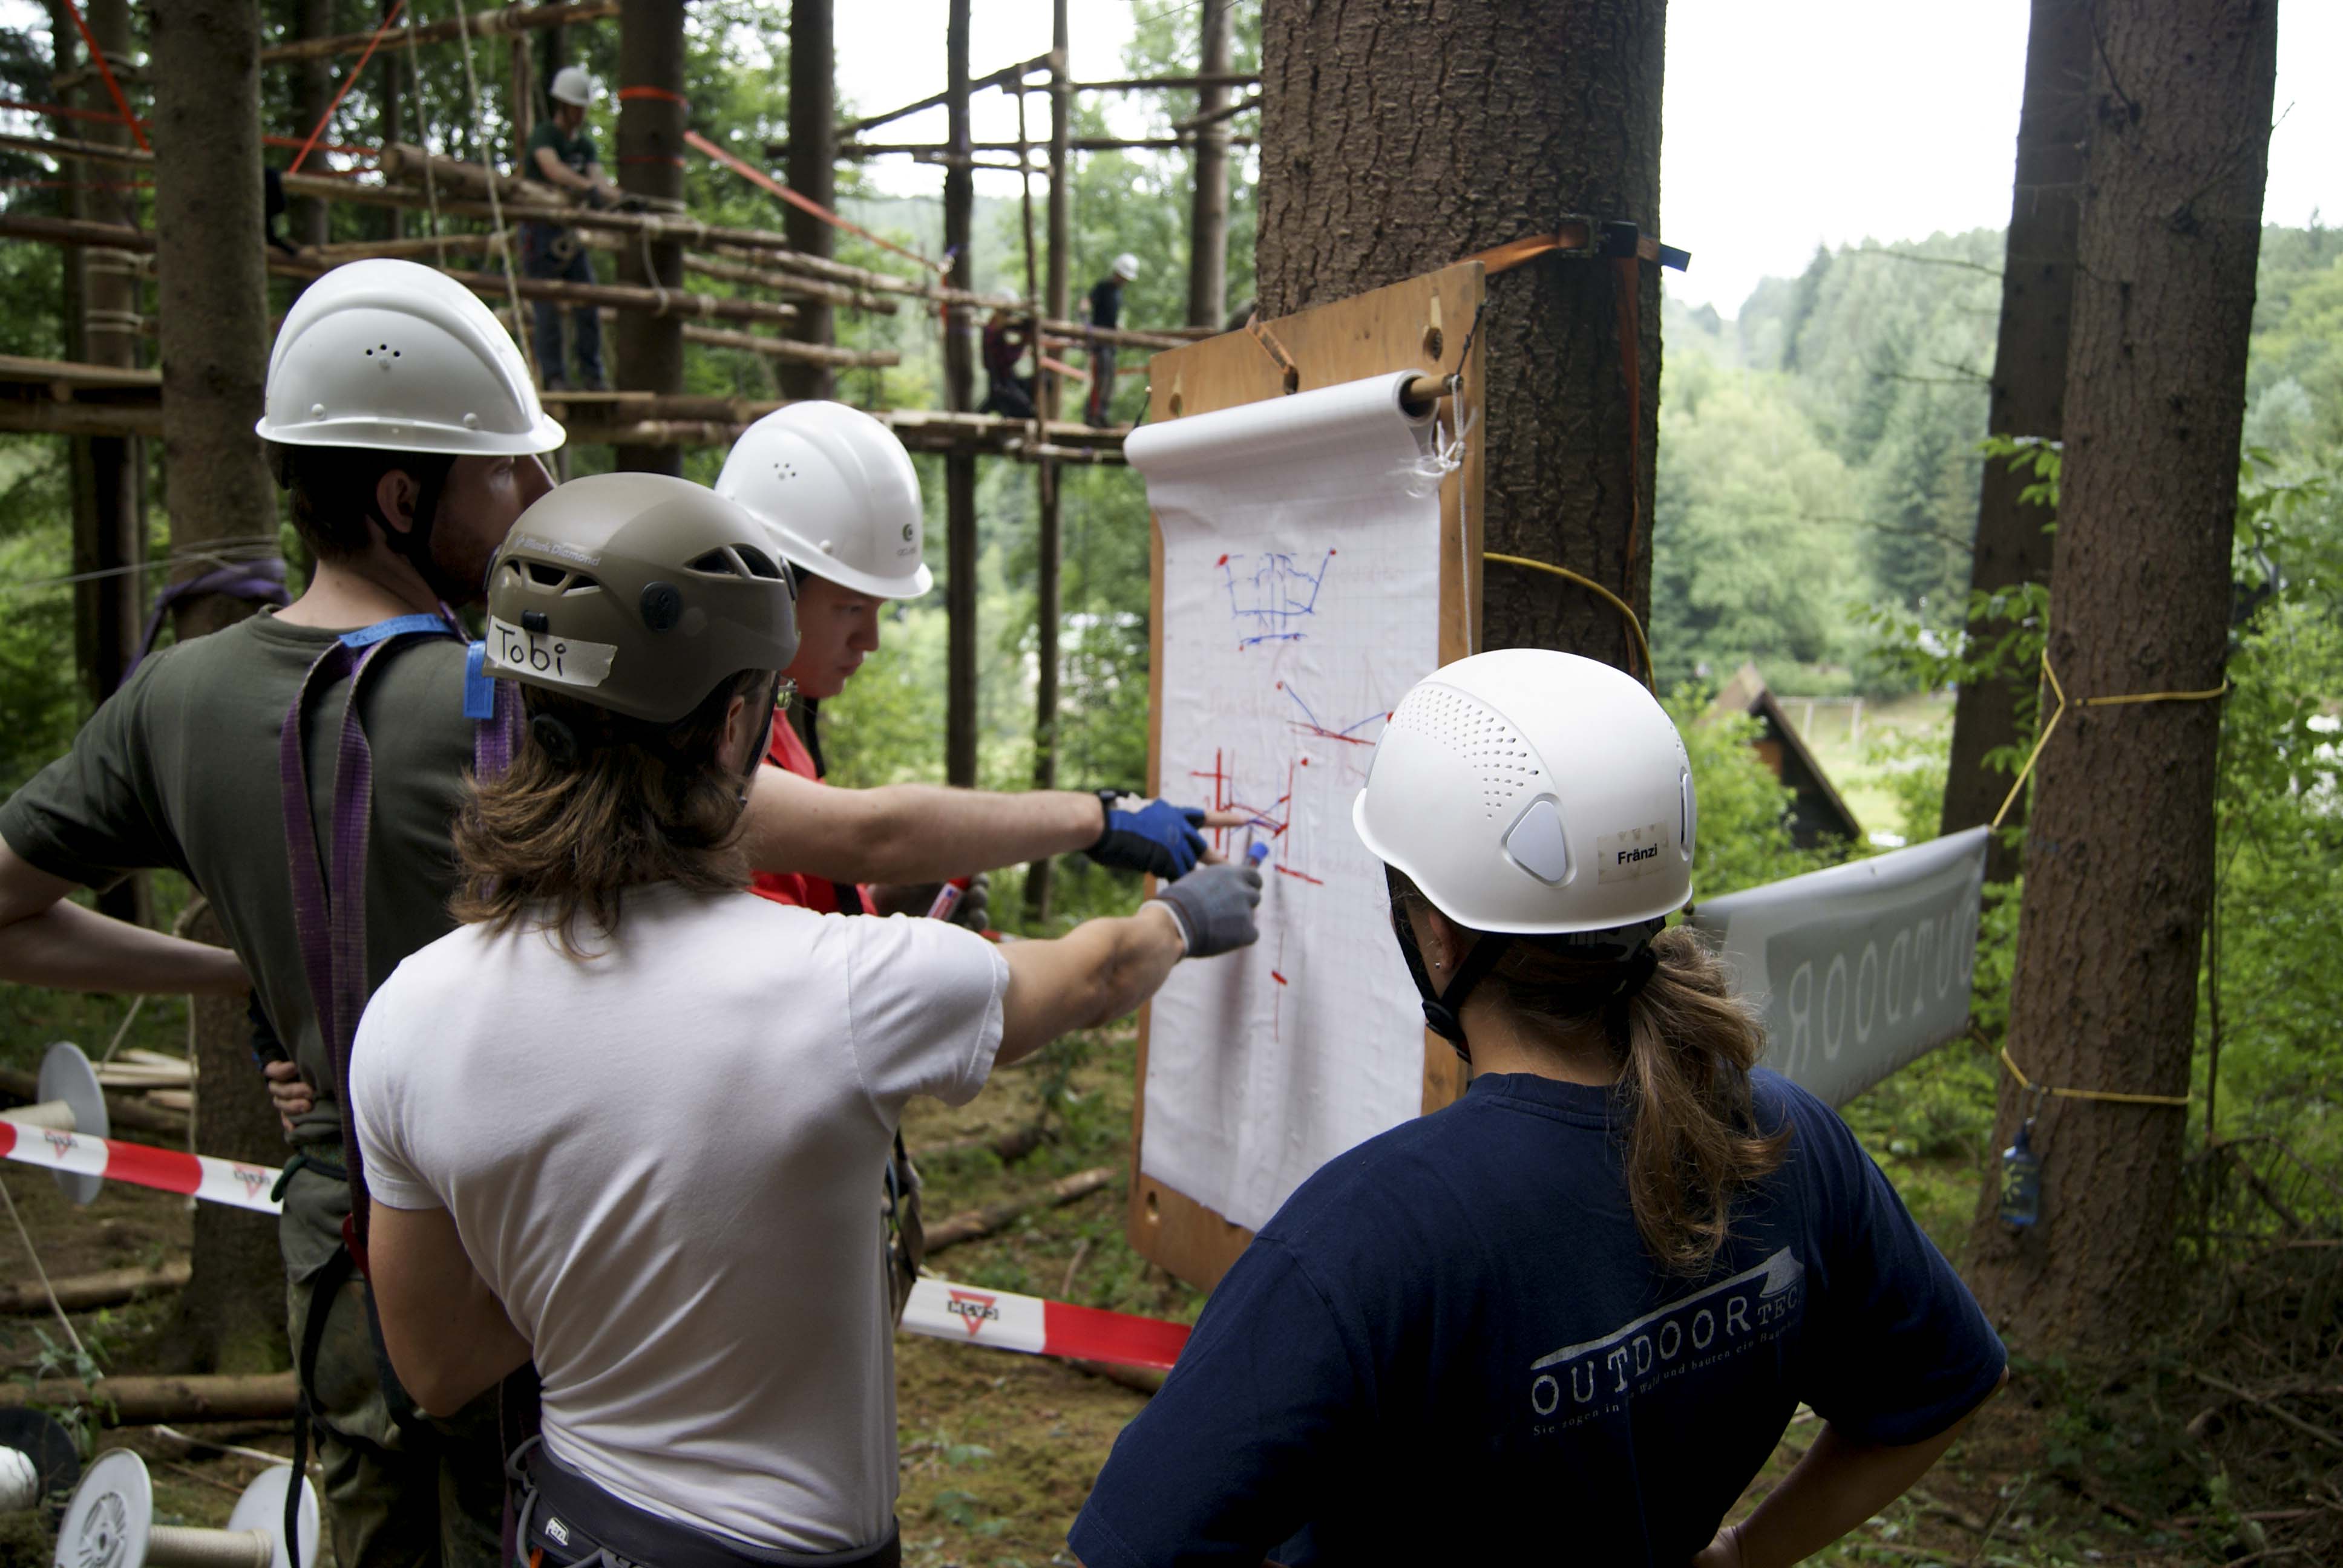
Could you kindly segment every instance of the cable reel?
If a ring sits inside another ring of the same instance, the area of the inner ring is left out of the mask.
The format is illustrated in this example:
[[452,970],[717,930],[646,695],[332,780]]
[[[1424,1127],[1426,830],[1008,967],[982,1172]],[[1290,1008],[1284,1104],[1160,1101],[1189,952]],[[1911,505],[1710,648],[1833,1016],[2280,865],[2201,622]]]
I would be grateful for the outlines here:
[[[226,1530],[156,1523],[152,1485],[145,1462],[130,1450],[113,1450],[97,1458],[75,1491],[59,1531],[53,1568],[292,1568],[283,1538],[283,1520],[294,1472],[290,1465],[275,1466],[255,1480],[239,1497]],[[315,1492],[305,1479],[301,1483],[299,1524],[300,1568],[315,1568],[319,1535],[319,1513]]]
[[[0,1120],[28,1127],[106,1139],[112,1134],[106,1100],[92,1065],[79,1047],[63,1040],[49,1045],[37,1075],[36,1103],[0,1111]],[[104,1179],[97,1173],[58,1170],[52,1171],[60,1191],[75,1206],[87,1206],[104,1189]],[[101,1150],[97,1162],[102,1169],[105,1158]]]

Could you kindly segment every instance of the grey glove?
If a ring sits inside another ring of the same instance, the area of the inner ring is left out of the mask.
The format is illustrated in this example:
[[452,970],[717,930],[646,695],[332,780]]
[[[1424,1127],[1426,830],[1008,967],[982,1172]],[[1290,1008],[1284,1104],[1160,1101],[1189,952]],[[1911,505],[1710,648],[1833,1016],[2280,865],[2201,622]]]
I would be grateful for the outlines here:
[[1161,887],[1153,899],[1169,906],[1182,930],[1187,956],[1193,958],[1215,956],[1253,944],[1259,935],[1253,912],[1260,900],[1262,883],[1259,871],[1247,864],[1222,863],[1199,867],[1178,880]]

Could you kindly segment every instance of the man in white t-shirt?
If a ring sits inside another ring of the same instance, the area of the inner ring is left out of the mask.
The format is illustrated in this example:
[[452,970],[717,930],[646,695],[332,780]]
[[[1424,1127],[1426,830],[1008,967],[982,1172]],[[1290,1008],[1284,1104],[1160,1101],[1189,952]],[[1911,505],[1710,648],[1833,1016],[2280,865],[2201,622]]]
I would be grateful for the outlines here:
[[911,1095],[968,1101],[997,1066],[1137,1005],[1179,961],[1251,942],[1258,875],[1222,864],[1169,885],[1133,919],[1091,921],[1061,940],[1000,949],[940,920],[844,919],[749,898],[736,839],[742,789],[762,754],[776,680],[797,641],[787,580],[749,516],[705,489],[660,476],[614,473],[559,487],[521,518],[490,571],[489,668],[522,683],[530,728],[509,772],[478,786],[458,828],[463,927],[409,957],[374,997],[358,1031],[350,1082],[371,1209],[370,1262],[386,1344],[401,1379],[427,1410],[453,1408],[533,1358],[542,1381],[543,1448],[526,1456],[523,1553],[559,1565],[607,1550],[631,1562],[766,1562],[778,1551],[855,1565],[898,1561],[892,1517],[897,1476],[890,1322],[873,1184]]

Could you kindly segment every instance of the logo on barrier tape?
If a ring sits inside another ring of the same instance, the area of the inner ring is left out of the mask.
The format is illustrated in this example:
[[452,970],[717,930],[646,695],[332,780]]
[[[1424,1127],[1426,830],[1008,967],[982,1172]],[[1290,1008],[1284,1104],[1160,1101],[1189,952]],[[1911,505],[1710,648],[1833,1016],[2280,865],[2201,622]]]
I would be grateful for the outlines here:
[[970,1337],[977,1336],[986,1322],[999,1322],[1001,1316],[994,1296],[955,1289],[950,1292],[950,1300],[946,1308],[947,1313],[962,1318]]
[[259,1167],[237,1163],[231,1166],[231,1175],[245,1190],[247,1199],[256,1198],[268,1188],[278,1172]]
[[81,1145],[75,1134],[54,1130],[44,1130],[44,1140],[55,1156],[62,1158],[70,1154]]

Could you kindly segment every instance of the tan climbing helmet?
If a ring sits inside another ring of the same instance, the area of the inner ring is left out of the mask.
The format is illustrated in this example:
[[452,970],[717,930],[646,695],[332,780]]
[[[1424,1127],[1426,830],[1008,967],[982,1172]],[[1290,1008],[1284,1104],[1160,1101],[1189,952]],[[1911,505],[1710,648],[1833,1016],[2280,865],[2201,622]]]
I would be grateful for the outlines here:
[[549,491],[518,518],[489,570],[486,668],[494,676],[559,692],[633,718],[668,724],[684,719],[720,684],[746,669],[781,670],[792,661],[799,643],[792,587],[763,527],[736,504],[682,478],[646,473],[614,473],[577,479]]

